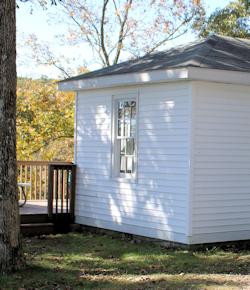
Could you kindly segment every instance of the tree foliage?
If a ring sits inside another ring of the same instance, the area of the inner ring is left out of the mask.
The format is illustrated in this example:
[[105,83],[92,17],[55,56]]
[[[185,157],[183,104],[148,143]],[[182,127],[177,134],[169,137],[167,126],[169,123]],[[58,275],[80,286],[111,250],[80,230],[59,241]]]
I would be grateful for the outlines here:
[[55,83],[47,80],[18,79],[17,100],[17,156],[19,160],[73,160],[74,112],[74,93],[68,93],[58,92]]
[[249,0],[239,0],[232,2],[222,9],[218,9],[207,18],[204,24],[197,25],[196,29],[200,30],[200,36],[205,37],[211,33],[215,33],[227,36],[243,38],[250,38],[250,17]]

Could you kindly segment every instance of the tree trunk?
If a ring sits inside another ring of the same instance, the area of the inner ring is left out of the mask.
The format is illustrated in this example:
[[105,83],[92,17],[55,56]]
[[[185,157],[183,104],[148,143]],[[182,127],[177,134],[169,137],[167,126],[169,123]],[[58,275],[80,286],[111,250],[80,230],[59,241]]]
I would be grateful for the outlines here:
[[20,268],[22,261],[22,254],[20,234],[20,228],[19,213],[17,193],[16,168],[16,22],[15,15],[16,5],[15,0],[0,0],[0,273],[8,272]]

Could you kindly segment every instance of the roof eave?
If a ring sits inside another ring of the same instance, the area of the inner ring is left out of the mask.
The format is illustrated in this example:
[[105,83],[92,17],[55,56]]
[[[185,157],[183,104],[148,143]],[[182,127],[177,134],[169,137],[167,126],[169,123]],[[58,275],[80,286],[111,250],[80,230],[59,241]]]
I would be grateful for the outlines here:
[[250,85],[250,72],[246,72],[223,70],[213,69],[194,67],[186,67],[184,68],[171,69],[161,70],[157,70],[145,72],[129,73],[125,74],[113,75],[99,77],[86,79],[76,80],[67,81],[58,83],[58,89],[62,91],[77,91],[107,88],[145,84],[179,81],[189,80],[206,81],[210,81],[224,83],[239,84],[246,85]]
[[231,84],[246,85],[250,85],[250,71],[248,72],[239,71],[227,70],[213,69],[207,68],[189,67],[188,70],[188,79],[191,80],[206,81],[222,83]]
[[172,81],[181,80],[181,79],[185,80],[188,76],[188,72],[187,68],[177,68],[179,69],[160,70],[156,70],[152,71],[131,73],[112,75],[105,76],[78,80],[67,81],[58,83],[58,89],[62,91],[72,91],[87,90],[105,88],[134,85],[150,83],[154,83]]

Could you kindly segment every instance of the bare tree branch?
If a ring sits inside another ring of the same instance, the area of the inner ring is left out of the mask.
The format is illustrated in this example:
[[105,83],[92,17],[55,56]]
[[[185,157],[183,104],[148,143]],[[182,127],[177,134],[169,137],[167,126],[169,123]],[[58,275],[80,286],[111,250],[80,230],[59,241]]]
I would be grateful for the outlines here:
[[[106,64],[105,60],[103,57],[101,49],[100,38],[99,36],[100,34],[96,26],[92,20],[91,23],[90,23],[96,33],[97,38],[98,39],[94,38],[94,43],[88,34],[85,35],[87,41],[90,45],[93,51],[95,51],[99,56],[101,60],[103,66],[107,65]],[[70,11],[68,6],[63,3],[62,4],[66,11],[66,15],[70,15],[70,17],[80,30],[81,32],[83,28],[83,26],[76,18],[72,12]],[[81,9],[88,13],[87,9],[82,6],[80,6],[79,9]]]
[[147,54],[153,53],[156,49],[165,44],[167,41],[176,39],[177,38],[186,33],[188,29],[185,30],[176,36],[174,38],[174,36],[180,29],[182,27],[186,24],[190,22],[190,20],[195,16],[193,15],[186,19],[182,21],[179,26],[174,29],[167,37],[157,43],[148,51],[147,50]]
[[[119,59],[119,58],[122,48],[124,37],[124,28],[128,18],[128,14],[132,4],[132,0],[128,0],[127,3],[125,11],[125,13],[123,21],[122,20],[121,25],[119,35],[117,46],[116,56],[115,56],[113,64],[117,64]],[[115,0],[112,1],[115,3]]]
[[[167,1],[158,0],[146,1],[120,0],[104,0],[100,1],[84,0],[64,0],[59,2],[65,17],[60,17],[60,21],[68,22],[68,33],[62,34],[63,39],[70,44],[87,44],[93,54],[93,58],[85,58],[93,63],[104,66],[108,66],[116,64],[120,61],[122,53],[128,58],[141,56],[147,53],[151,53],[160,48],[163,48],[166,43],[181,36],[191,29],[196,19],[200,17],[204,11],[203,7],[200,1],[189,0]],[[52,1],[50,0],[29,0],[32,1]],[[54,63],[60,67],[60,62]]]
[[121,26],[122,23],[122,20],[120,16],[120,13],[116,4],[116,0],[113,0],[113,2],[115,9],[118,20]]
[[63,67],[58,65],[56,62],[57,61],[54,61],[50,63],[43,63],[46,65],[47,64],[48,65],[52,65],[56,68],[63,73],[64,76],[69,78],[70,77],[72,76],[68,73],[67,72]]
[[110,1],[108,0],[104,0],[102,11],[101,24],[101,30],[100,28],[101,32],[100,31],[101,35],[101,43],[102,51],[104,55],[104,56],[107,66],[110,66],[109,57],[107,53],[105,45],[105,41],[104,39],[105,37],[104,32],[105,18],[105,14],[108,2]]

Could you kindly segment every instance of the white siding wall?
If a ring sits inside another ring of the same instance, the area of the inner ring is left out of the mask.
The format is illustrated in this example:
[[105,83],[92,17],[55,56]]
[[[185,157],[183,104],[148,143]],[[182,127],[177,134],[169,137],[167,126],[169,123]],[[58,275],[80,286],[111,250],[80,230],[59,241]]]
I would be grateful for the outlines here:
[[[168,240],[185,243],[188,229],[188,212],[187,205],[189,185],[188,181],[189,169],[189,131],[190,109],[189,84],[184,82],[171,84],[147,85],[122,89],[109,89],[80,92],[77,99],[76,150],[77,176],[76,219],[78,223]],[[112,142],[111,138],[112,116],[112,96],[120,93],[139,93],[139,113],[138,160],[137,181],[133,183],[128,181],[123,182],[111,177],[111,154]]]
[[190,240],[191,243],[214,242],[231,240],[250,239],[250,91],[249,87],[225,84],[207,83],[196,82],[193,86],[193,166],[192,176],[193,180],[192,189],[193,194],[192,199],[193,208],[192,211],[192,236]]

